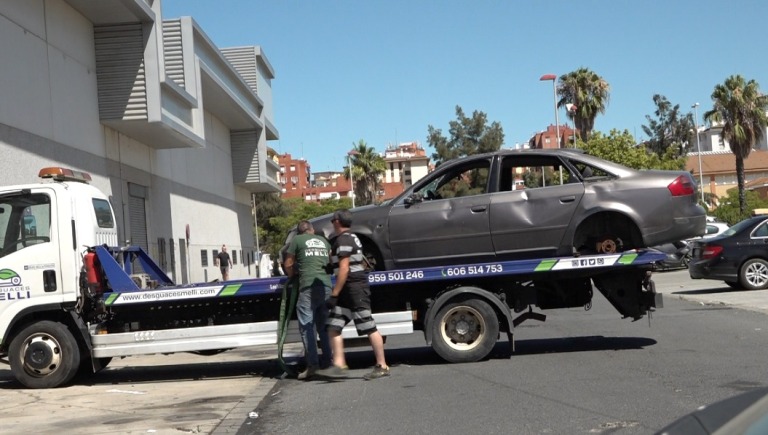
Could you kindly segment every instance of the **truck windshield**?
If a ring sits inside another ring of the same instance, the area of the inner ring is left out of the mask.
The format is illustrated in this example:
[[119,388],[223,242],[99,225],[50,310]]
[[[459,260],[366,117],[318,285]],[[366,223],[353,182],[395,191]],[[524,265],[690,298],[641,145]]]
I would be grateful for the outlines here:
[[0,258],[33,245],[50,242],[50,199],[48,195],[42,194],[19,193],[0,197]]

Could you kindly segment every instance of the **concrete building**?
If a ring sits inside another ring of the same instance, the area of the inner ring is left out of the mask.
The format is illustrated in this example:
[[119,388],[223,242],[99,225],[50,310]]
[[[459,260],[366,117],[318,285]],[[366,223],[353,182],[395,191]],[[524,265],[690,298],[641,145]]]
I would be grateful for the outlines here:
[[273,119],[271,80],[276,76],[262,49],[256,46],[219,49],[190,16],[163,20],[160,0],[7,0],[0,3],[0,98],[0,157],[2,164],[0,184],[33,183],[41,166],[63,166],[91,173],[94,184],[111,196],[121,239],[146,248],[178,284],[221,278],[212,258],[225,243],[235,264],[230,278],[255,276],[252,198],[254,192],[278,192],[277,165],[267,154],[267,141],[279,138]]

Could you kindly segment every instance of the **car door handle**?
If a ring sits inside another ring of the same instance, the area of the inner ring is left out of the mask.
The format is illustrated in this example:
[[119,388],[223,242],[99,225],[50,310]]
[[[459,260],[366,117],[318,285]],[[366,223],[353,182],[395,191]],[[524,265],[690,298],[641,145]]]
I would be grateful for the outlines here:
[[484,212],[487,210],[487,206],[483,205],[479,205],[477,206],[473,206],[469,209],[473,212],[476,213]]
[[560,197],[560,202],[563,203],[569,203],[575,201],[576,197],[574,196],[568,196],[564,197]]

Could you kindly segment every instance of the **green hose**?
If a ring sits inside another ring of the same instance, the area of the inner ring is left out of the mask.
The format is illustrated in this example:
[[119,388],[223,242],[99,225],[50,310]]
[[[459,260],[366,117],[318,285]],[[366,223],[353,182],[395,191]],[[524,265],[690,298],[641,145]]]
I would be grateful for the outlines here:
[[283,357],[283,348],[287,334],[289,323],[292,315],[295,309],[298,295],[298,279],[292,277],[287,279],[283,287],[281,298],[279,319],[278,340],[278,360],[281,367],[287,376],[294,377],[298,374],[295,368],[286,364]]

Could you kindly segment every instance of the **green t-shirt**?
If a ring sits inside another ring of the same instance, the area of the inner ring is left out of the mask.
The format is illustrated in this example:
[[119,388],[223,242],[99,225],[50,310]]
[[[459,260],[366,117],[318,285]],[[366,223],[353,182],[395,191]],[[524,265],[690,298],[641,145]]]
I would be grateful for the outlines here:
[[291,242],[287,251],[290,254],[294,255],[296,264],[298,265],[299,281],[300,288],[310,287],[318,283],[331,288],[331,279],[329,274],[324,270],[330,260],[329,255],[331,247],[327,240],[320,236],[313,234],[302,234],[294,237]]

